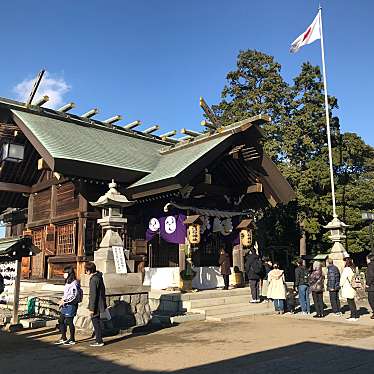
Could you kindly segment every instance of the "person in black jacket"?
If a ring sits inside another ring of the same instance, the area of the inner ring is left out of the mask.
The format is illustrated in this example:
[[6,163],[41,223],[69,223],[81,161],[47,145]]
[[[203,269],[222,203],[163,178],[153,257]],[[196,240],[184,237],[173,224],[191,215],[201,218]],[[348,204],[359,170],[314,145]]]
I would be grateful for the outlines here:
[[340,273],[338,268],[333,264],[333,260],[329,258],[328,261],[327,284],[327,288],[329,292],[330,301],[333,313],[338,316],[341,316],[342,314],[340,310],[341,306],[340,305],[339,295],[340,283]]
[[260,296],[259,286],[261,275],[263,272],[263,267],[262,262],[258,255],[253,251],[247,255],[245,267],[251,291],[252,300],[249,301],[252,303],[261,303]]
[[3,277],[1,273],[0,274],[0,295],[2,294],[5,288],[4,278]]
[[374,319],[374,254],[369,254],[367,257],[367,262],[368,264],[366,278],[366,289],[368,292],[368,300],[373,313],[370,319]]
[[105,287],[102,276],[102,273],[96,270],[96,266],[93,262],[89,262],[85,264],[85,273],[91,275],[89,283],[89,303],[88,308],[90,312],[92,322],[94,329],[96,342],[89,345],[96,347],[100,347],[104,345],[102,334],[100,318],[100,314],[105,312],[106,308],[107,308],[106,301]]
[[294,290],[298,292],[299,296],[299,301],[301,309],[302,314],[310,314],[310,303],[309,276],[309,272],[305,266],[303,260],[299,259],[297,262],[297,267],[295,270],[295,277]]

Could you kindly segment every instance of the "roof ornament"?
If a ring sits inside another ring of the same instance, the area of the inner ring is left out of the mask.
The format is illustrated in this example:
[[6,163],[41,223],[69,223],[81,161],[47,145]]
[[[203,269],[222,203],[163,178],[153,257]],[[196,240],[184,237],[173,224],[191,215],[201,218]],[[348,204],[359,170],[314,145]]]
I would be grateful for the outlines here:
[[38,89],[45,72],[45,69],[42,69],[38,74],[38,75],[35,80],[34,85],[30,93],[29,98],[26,103],[27,108],[28,107],[30,106],[35,95]]
[[74,102],[70,102],[66,104],[58,109],[57,110],[57,111],[62,113],[66,113],[77,106],[76,105]]
[[46,95],[44,96],[43,96],[36,101],[33,105],[41,107],[39,106],[41,106],[48,102],[50,98],[48,98],[50,97]]
[[212,110],[205,101],[203,97],[200,97],[199,106],[202,108],[206,115],[208,117],[215,129],[219,128],[221,125],[219,120],[216,116]]
[[82,118],[84,118],[88,119],[94,116],[99,113],[99,112],[98,108],[93,108],[95,109],[92,109],[81,115]]
[[151,134],[156,131],[160,129],[160,126],[159,125],[156,125],[152,126],[142,131],[143,133],[147,134]]
[[202,133],[200,132],[195,131],[184,128],[183,128],[179,131],[183,134],[187,135],[191,137],[196,137],[202,135]]
[[116,115],[114,116],[109,118],[101,122],[103,122],[103,123],[111,125],[112,124],[121,120],[122,120],[122,116],[120,115]]
[[139,120],[135,120],[137,121],[134,121],[130,123],[123,126],[124,129],[131,130],[141,125],[141,121]]
[[175,130],[171,130],[173,131],[170,131],[166,133],[162,134],[159,136],[162,140],[166,140],[166,138],[175,136],[177,133],[177,131]]

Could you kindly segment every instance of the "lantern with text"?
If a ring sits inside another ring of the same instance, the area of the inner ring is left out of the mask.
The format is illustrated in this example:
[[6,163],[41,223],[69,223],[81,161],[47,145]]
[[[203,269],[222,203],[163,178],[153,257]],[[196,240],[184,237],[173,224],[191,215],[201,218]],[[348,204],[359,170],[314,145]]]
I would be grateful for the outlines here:
[[203,223],[202,218],[198,215],[193,215],[191,216],[187,216],[186,220],[184,222],[188,227],[188,240],[190,244],[199,244],[201,239],[200,228]]
[[245,219],[240,222],[240,223],[237,227],[237,228],[240,232],[240,242],[243,247],[249,247],[252,245],[253,241],[253,236],[254,224],[252,219]]

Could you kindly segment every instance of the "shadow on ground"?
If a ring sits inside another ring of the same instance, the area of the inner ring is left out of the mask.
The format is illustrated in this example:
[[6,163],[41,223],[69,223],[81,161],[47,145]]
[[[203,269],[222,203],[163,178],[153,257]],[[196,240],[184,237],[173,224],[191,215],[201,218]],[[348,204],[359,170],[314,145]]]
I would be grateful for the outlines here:
[[[257,374],[268,373],[277,374],[304,373],[341,373],[360,374],[373,372],[374,360],[373,351],[330,344],[323,344],[311,342],[305,342],[283,347],[198,366],[178,370],[170,372],[180,374],[253,373]],[[142,371],[114,362],[111,353],[111,344],[96,351],[87,347],[88,352],[81,352],[64,347],[60,347],[38,340],[41,337],[54,334],[53,329],[40,332],[33,332],[22,334],[12,334],[0,330],[0,373],[9,374],[19,374],[23,373],[34,374],[84,373],[139,374],[159,374],[163,371]],[[169,360],[173,360],[173,351],[170,351]],[[126,357],[125,349],[122,356]]]

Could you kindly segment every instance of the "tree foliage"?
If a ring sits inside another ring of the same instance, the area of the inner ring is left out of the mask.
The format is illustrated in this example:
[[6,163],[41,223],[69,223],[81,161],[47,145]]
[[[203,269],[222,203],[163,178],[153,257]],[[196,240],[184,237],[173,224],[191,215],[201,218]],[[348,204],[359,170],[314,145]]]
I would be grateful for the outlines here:
[[[307,235],[309,252],[325,251],[332,246],[323,227],[332,219],[332,202],[325,117],[323,82],[320,69],[307,62],[302,65],[300,72],[291,85],[287,84],[281,75],[281,66],[272,57],[261,52],[249,50],[239,52],[236,70],[228,72],[227,83],[222,92],[222,101],[212,108],[224,125],[259,114],[269,114],[272,118],[272,122],[264,125],[263,129],[265,134],[264,145],[265,152],[274,160],[295,191],[297,198],[291,207],[283,206],[264,212],[261,226],[266,238],[264,245],[280,244],[288,241],[290,245],[297,247],[298,239],[298,226],[301,226]],[[338,107],[337,98],[329,96],[329,113],[333,154],[337,206],[339,215],[344,222],[352,226],[347,236],[347,248],[353,252],[361,251],[368,247],[369,240],[367,224],[361,220],[361,210],[374,210],[374,191],[373,187],[374,175],[374,150],[355,134],[340,132],[339,118],[333,114]]]

